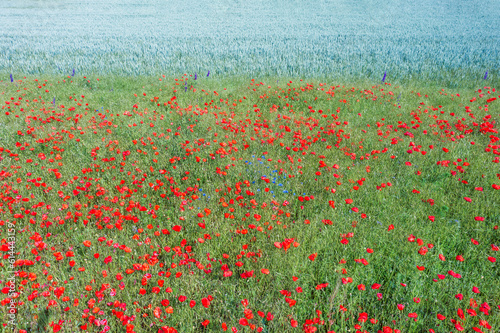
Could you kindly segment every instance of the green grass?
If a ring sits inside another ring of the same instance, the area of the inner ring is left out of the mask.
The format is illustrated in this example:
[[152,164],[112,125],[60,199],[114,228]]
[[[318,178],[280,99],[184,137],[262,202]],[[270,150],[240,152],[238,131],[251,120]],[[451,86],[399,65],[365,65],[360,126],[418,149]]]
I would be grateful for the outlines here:
[[[459,86],[440,81],[404,81],[388,84],[359,79],[346,80],[273,77],[121,77],[117,76],[31,77],[0,82],[2,109],[0,120],[1,243],[6,243],[9,223],[16,223],[16,260],[34,260],[32,265],[17,266],[16,288],[20,293],[16,328],[30,332],[43,331],[63,319],[62,332],[77,331],[89,321],[89,314],[106,321],[112,332],[128,329],[137,332],[156,331],[167,324],[181,332],[222,331],[222,323],[246,333],[251,329],[238,323],[245,314],[241,301],[246,299],[254,317],[247,321],[263,332],[299,331],[321,311],[320,323],[313,323],[318,332],[376,331],[386,326],[405,332],[456,330],[450,319],[458,320],[467,332],[480,325],[479,319],[488,321],[492,332],[500,329],[499,256],[491,244],[499,245],[498,124],[500,117],[498,82],[490,80],[463,81]],[[0,277],[3,289],[8,275],[8,252],[4,249]],[[117,311],[135,319],[127,324],[117,318]],[[105,244],[109,240],[129,248],[129,252]],[[104,326],[87,325],[87,332],[101,332]],[[293,238],[287,251],[275,245]],[[160,279],[165,281],[158,295],[152,291]],[[4,300],[0,316],[7,319],[8,304]],[[487,316],[478,310],[486,302],[491,309]],[[173,256],[175,248],[192,263]],[[214,298],[206,309],[201,302],[210,295]],[[147,272],[152,275],[144,287],[140,281]],[[357,320],[364,311],[369,319],[364,323]],[[150,264],[146,272],[132,266]],[[225,263],[233,275],[223,277]],[[459,319],[457,309],[464,310],[466,320]],[[274,315],[270,322],[257,311]],[[54,292],[59,286],[65,288],[59,298]],[[147,263],[156,250],[158,261]],[[115,306],[114,302],[126,304],[126,311]],[[157,306],[161,311],[161,319],[153,315]],[[442,322],[436,318],[437,312],[448,318]],[[239,275],[253,270],[250,279]],[[287,297],[297,302],[291,307],[286,301]],[[473,307],[478,316],[466,314]],[[435,77],[451,77],[447,71]],[[462,275],[454,279],[447,271]],[[417,251],[427,246],[425,256]],[[37,289],[39,297],[28,298]],[[407,315],[417,313],[417,322]],[[470,307],[471,297],[479,306]],[[99,299],[99,289],[107,286]],[[406,305],[402,312],[396,304]],[[318,254],[313,262],[308,256]]]

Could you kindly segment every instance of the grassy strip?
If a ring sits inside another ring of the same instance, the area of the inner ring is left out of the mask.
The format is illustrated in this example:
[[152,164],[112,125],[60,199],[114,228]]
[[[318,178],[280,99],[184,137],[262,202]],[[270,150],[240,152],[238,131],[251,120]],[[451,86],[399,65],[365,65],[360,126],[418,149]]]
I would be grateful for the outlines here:
[[[500,112],[498,94],[489,80],[468,81],[458,89],[420,81],[394,83],[265,77],[150,77],[90,76],[30,78],[19,80],[16,74],[14,82],[0,82],[4,103],[1,115],[2,224],[16,222],[16,259],[33,260],[34,265],[20,265],[16,288],[21,292],[19,310],[19,328],[26,330],[54,325],[61,319],[67,332],[81,327],[98,332],[103,328],[88,323],[91,315],[113,330],[149,331],[167,325],[184,332],[221,329],[224,325],[248,332],[250,325],[265,332],[296,330],[343,331],[361,329],[375,331],[386,326],[406,332],[456,327],[452,322],[437,320],[436,313],[458,320],[466,331],[485,323],[498,330],[499,268],[494,246],[499,240],[497,127]],[[456,311],[469,308],[479,314],[462,321]],[[29,299],[35,290],[46,295]],[[5,268],[0,278],[5,283],[8,272]],[[8,258],[2,258],[3,268],[8,267]],[[136,318],[127,322],[122,315]],[[5,228],[0,237],[7,238]]]

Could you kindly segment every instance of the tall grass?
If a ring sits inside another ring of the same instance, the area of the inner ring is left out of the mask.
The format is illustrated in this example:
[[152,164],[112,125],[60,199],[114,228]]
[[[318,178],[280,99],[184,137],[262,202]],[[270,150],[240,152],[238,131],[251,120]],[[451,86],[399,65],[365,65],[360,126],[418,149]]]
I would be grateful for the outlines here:
[[[6,226],[16,221],[16,287],[19,330],[86,331],[156,331],[167,326],[182,332],[236,330],[330,332],[393,330],[414,332],[480,328],[483,332],[499,330],[498,211],[498,92],[479,78],[475,89],[391,84],[388,71],[386,82],[323,82],[317,79],[296,80],[285,77],[259,79],[196,76],[123,78],[108,76],[20,77],[0,82],[5,102],[0,117],[1,131],[2,239],[6,240]],[[2,247],[2,288],[8,288],[8,247]],[[9,298],[4,296],[0,313],[6,317]]]

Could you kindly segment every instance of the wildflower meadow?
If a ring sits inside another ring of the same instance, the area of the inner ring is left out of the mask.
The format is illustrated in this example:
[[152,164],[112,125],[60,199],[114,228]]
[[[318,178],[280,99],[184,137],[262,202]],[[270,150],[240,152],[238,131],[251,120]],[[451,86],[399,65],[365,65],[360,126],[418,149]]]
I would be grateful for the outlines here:
[[2,98],[0,163],[1,167],[2,298],[0,312],[5,333],[15,321],[16,332],[48,331],[53,332],[195,332],[199,331],[266,332],[404,332],[495,331],[500,328],[499,229],[499,93],[492,87],[459,90],[406,88],[386,82],[352,85],[305,81],[213,79],[206,72],[179,76],[136,79],[72,76],[47,79],[21,77],[0,81]]

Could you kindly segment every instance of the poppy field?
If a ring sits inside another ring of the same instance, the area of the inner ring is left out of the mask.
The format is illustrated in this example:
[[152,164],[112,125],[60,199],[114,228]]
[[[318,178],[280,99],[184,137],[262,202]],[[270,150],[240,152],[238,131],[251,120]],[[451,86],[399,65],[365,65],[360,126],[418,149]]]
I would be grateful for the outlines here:
[[388,81],[348,83],[286,78],[215,78],[208,72],[167,77],[121,78],[90,76],[5,77],[0,83],[2,109],[0,115],[0,315],[3,332],[446,332],[497,332],[500,328],[500,208],[500,134],[500,92],[483,81],[475,88],[446,89],[435,86],[395,85]]

